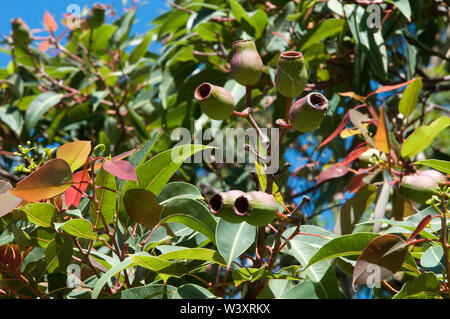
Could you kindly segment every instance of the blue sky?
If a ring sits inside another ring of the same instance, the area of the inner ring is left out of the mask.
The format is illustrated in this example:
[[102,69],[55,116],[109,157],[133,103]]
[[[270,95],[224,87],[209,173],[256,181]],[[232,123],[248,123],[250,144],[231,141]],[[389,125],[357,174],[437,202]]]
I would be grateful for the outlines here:
[[[118,14],[122,13],[122,4],[123,0],[41,0],[15,0],[11,1],[2,1],[2,7],[0,11],[0,34],[4,35],[9,34],[11,28],[10,21],[16,17],[21,17],[28,25],[32,29],[43,28],[43,19],[45,11],[49,11],[58,23],[60,28],[57,33],[62,29],[60,21],[70,4],[74,4],[79,5],[81,9],[86,5],[90,7],[93,4],[98,2],[106,4],[111,4],[116,10]],[[133,28],[132,32],[143,33],[151,28],[150,22],[161,13],[170,9],[164,0],[146,0],[146,2],[142,7],[137,16],[136,22]],[[0,67],[5,67],[10,60],[10,56],[0,52]],[[127,0],[129,5],[132,1]]]

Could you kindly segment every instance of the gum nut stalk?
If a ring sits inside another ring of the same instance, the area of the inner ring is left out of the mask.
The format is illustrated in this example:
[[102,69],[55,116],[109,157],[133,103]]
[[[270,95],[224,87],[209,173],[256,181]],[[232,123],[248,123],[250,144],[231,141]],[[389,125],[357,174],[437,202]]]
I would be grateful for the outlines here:
[[209,210],[212,214],[225,220],[231,223],[240,223],[244,221],[243,216],[238,215],[234,213],[233,206],[236,198],[237,198],[246,194],[242,191],[236,190],[232,190],[230,191],[217,193],[210,198],[209,206]]
[[244,216],[246,222],[254,226],[260,227],[268,224],[275,219],[278,207],[277,203],[272,195],[264,192],[258,191],[254,191],[256,192],[251,192],[239,197],[235,200],[234,207],[235,214],[240,216]]
[[232,47],[231,73],[236,82],[244,86],[256,84],[259,80],[262,74],[263,64],[260,56],[256,48],[255,42],[252,40],[238,40],[233,42]]
[[307,85],[308,76],[302,53],[297,51],[282,52],[279,58],[277,67],[275,73],[275,85],[279,93],[284,96],[292,98],[298,96],[303,92]]
[[444,184],[447,179],[446,176],[438,171],[431,169],[426,169],[428,170],[419,171],[415,174],[417,175],[426,176],[432,179],[437,183],[440,184]]
[[324,117],[324,115],[328,110],[328,101],[325,96],[320,93],[313,92],[300,99],[295,102],[292,106],[289,114],[290,122],[295,129],[300,132],[309,132],[317,129],[320,125]]
[[414,201],[418,203],[425,203],[434,193],[434,189],[438,188],[438,183],[430,177],[423,175],[414,174],[414,175],[403,176],[399,189],[401,193]]
[[212,119],[217,120],[224,120],[231,116],[234,109],[234,99],[232,95],[225,89],[221,87],[213,85],[209,83],[204,83],[197,87],[193,95],[200,105],[202,112]]

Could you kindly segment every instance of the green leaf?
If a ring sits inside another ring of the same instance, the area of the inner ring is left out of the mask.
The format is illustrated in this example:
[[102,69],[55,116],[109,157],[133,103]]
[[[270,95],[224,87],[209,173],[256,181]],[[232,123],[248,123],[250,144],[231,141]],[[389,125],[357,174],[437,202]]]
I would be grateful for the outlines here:
[[260,268],[243,268],[237,269],[232,272],[232,277],[234,282],[236,286],[238,286],[245,282],[253,282],[257,280],[262,280],[275,279],[280,280],[284,279],[291,280],[301,280],[301,278],[290,275],[279,273],[274,273],[270,271],[265,270],[264,266]]
[[450,117],[446,116],[442,116],[432,122],[428,125],[423,125],[418,128],[410,135],[406,139],[403,144],[401,148],[401,156],[405,158],[411,158],[418,154],[418,153],[426,148],[431,145],[435,137],[439,135],[441,131],[445,130],[450,124]]
[[118,298],[123,299],[171,299],[176,290],[176,288],[172,286],[168,285],[158,284],[150,284],[150,285],[131,288],[120,292],[118,294],[111,296],[111,300],[112,299]]
[[157,225],[160,219],[161,213],[163,207],[158,204],[156,200],[156,196],[152,193],[144,189],[129,189],[126,193],[123,199],[124,206],[127,213],[130,218],[135,222],[145,225],[147,228],[152,229],[156,225]]
[[205,206],[201,203],[199,201],[188,198],[182,198],[169,201],[162,211],[161,214],[161,222],[175,222],[183,224],[194,230],[195,230],[203,234],[214,243],[215,239],[216,222],[214,218]]
[[185,284],[181,286],[180,286],[174,294],[172,299],[217,299],[217,297],[208,290],[200,286],[193,284]]
[[[304,275],[315,283],[317,294],[323,298],[341,298],[341,295],[334,270],[331,266],[330,261],[324,260],[309,267],[304,270]],[[289,241],[286,247],[286,251],[293,255],[302,266],[307,266],[311,258],[317,253],[318,249],[311,245],[298,239],[294,239]]]
[[138,265],[145,268],[146,269],[157,272],[164,272],[164,269],[169,267],[173,265],[173,263],[169,261],[162,259],[158,257],[152,256],[147,253],[139,253],[141,254],[131,255],[134,265]]
[[300,51],[303,51],[320,41],[333,35],[342,32],[344,27],[345,21],[344,19],[326,19],[317,27],[312,30],[314,30],[310,35],[305,37],[305,41],[301,47]]
[[410,281],[406,282],[402,288],[397,294],[393,296],[393,299],[397,299],[418,298],[422,299],[428,296],[441,299],[440,292],[440,287],[439,282],[435,274],[430,272],[427,272],[417,277]]
[[221,218],[217,224],[216,235],[216,245],[220,253],[225,260],[228,268],[234,260],[242,254],[254,243],[256,234],[256,227],[243,222],[238,224],[230,223],[222,219]]
[[319,299],[319,297],[316,292],[314,283],[311,281],[307,281],[299,284],[288,290],[280,297],[278,298],[283,299]]
[[428,166],[435,169],[445,173],[448,174],[450,174],[450,161],[441,160],[435,159],[428,159],[430,160],[425,160],[417,161],[413,164],[418,165],[423,165]]
[[195,200],[199,199],[203,199],[201,192],[193,185],[188,183],[182,182],[173,182],[166,184],[159,194],[156,198],[156,201],[161,205],[165,205],[169,201],[173,199],[184,198],[190,198]]
[[129,61],[131,65],[137,62],[140,58],[144,56],[147,51],[147,49],[152,39],[152,35],[151,33],[147,33],[142,39],[142,41],[134,48],[129,57]]
[[399,112],[406,117],[408,117],[414,109],[416,107],[420,93],[422,89],[422,82],[421,78],[415,78],[407,87],[403,93],[399,103]]
[[24,212],[25,212],[29,221],[39,226],[44,227],[52,227],[53,221],[55,216],[57,212],[56,208],[52,205],[47,203],[32,203],[20,208]]
[[35,99],[31,103],[28,108],[25,114],[25,125],[28,132],[29,132],[35,127],[37,123],[46,112],[52,107],[59,103],[64,95],[54,92],[46,92],[41,94]]
[[445,270],[445,265],[444,252],[441,246],[431,246],[423,253],[420,259],[420,263],[422,267],[426,268],[427,270],[432,271],[439,274],[442,273],[442,270]]
[[90,214],[90,218],[93,224],[97,227],[104,227],[103,222],[98,212],[100,210],[107,224],[111,223],[116,213],[117,202],[117,197],[116,193],[110,190],[116,190],[116,181],[114,176],[101,168],[98,173],[95,179],[95,185],[97,186],[106,187],[96,189],[96,196],[99,202],[99,206],[96,202],[91,201]]
[[67,233],[76,237],[84,238],[94,240],[98,238],[96,234],[95,234],[93,230],[92,225],[88,220],[84,219],[72,219],[60,225],[60,229],[64,230]]
[[332,239],[322,247],[318,251],[314,256],[312,256],[306,268],[310,267],[314,264],[323,260],[341,257],[356,255],[360,255],[369,242],[380,235],[373,233],[364,233],[360,232],[362,233],[357,233],[346,235]]
[[196,145],[181,145],[165,151],[158,154],[136,168],[136,172],[138,179],[138,183],[132,181],[128,181],[121,190],[122,199],[127,189],[136,188],[144,188],[157,195],[159,194],[164,186],[183,163],[188,158],[193,154],[209,147],[207,146],[195,144]]
[[71,261],[73,252],[72,247],[72,239],[68,236],[58,236],[48,244],[44,251],[46,267],[45,269],[47,273],[64,273],[67,271],[67,267]]
[[410,23],[411,19],[411,8],[409,0],[387,0],[385,1],[391,3],[397,7],[403,15],[407,18]]
[[101,277],[96,283],[92,292],[92,299],[97,299],[102,289],[107,282],[114,276],[121,271],[131,267],[134,266],[133,259],[130,257],[126,257],[123,261],[112,267],[105,273],[101,276]]
[[212,262],[221,265],[226,265],[225,261],[219,253],[215,251],[210,249],[200,248],[189,248],[183,247],[179,249],[159,255],[158,258],[169,260],[179,259],[182,260],[202,260]]
[[0,121],[7,126],[15,133],[19,136],[21,135],[23,127],[24,121],[21,114],[20,110],[16,107],[10,105],[0,106]]
[[233,16],[236,18],[237,22],[240,22],[242,18],[243,18],[248,21],[249,19],[247,12],[245,10],[240,3],[236,0],[228,0]]

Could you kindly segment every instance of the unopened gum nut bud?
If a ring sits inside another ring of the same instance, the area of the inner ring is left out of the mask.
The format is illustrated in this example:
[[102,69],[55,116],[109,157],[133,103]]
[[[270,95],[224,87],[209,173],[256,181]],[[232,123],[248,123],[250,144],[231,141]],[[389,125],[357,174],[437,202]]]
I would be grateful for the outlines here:
[[258,82],[261,77],[262,72],[263,68],[263,64],[260,56],[256,48],[255,42],[252,40],[238,40],[233,42],[232,46],[231,73],[236,82],[242,85],[246,86],[250,85],[254,85]]
[[307,85],[308,76],[302,53],[297,51],[282,52],[279,58],[277,67],[275,73],[275,86],[280,94],[286,97],[292,98],[298,96],[303,92]]
[[399,188],[401,193],[407,197],[418,203],[424,203],[434,194],[434,190],[438,187],[438,183],[430,177],[423,175],[413,174],[415,175],[408,175],[403,177]]

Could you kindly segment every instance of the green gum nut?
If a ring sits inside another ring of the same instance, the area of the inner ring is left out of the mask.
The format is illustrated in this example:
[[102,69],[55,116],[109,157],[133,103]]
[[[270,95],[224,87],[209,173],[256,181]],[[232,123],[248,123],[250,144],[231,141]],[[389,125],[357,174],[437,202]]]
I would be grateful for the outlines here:
[[425,203],[434,193],[434,189],[438,188],[438,183],[433,179],[425,175],[414,174],[414,175],[403,176],[399,189],[402,194],[409,198],[418,203]]
[[243,195],[237,198],[234,203],[234,210],[236,215],[243,216],[246,222],[251,225],[259,227],[267,225],[275,219],[278,207],[277,203],[272,195],[264,192],[259,191],[255,191]]
[[15,43],[20,45],[24,45],[25,46],[32,42],[32,39],[29,28],[25,22],[20,18],[16,18],[12,20],[11,19],[12,31],[12,35]]
[[288,51],[282,53],[279,58],[277,67],[275,73],[275,86],[280,94],[286,97],[292,98],[298,96],[303,92],[307,85],[308,76],[302,53],[297,51]]
[[303,133],[312,131],[318,128],[322,122],[325,114],[328,110],[328,101],[325,96],[320,93],[312,92],[306,96],[296,101],[292,106],[289,114],[290,122],[294,129],[298,131]]
[[209,83],[204,83],[197,87],[193,95],[200,105],[202,112],[212,119],[217,120],[224,120],[231,116],[234,109],[234,100],[232,95],[225,89],[221,87],[213,85]]
[[233,42],[232,47],[231,73],[236,82],[242,85],[246,86],[250,85],[254,85],[258,82],[261,77],[263,66],[261,58],[256,48],[255,42],[252,40],[238,40]]
[[233,223],[240,223],[244,221],[243,215],[239,215],[235,214],[233,207],[235,200],[239,197],[245,195],[245,193],[241,191],[237,190],[233,190],[226,192],[221,192],[214,195],[210,198],[209,205],[209,210],[213,215],[221,218],[228,222]]

